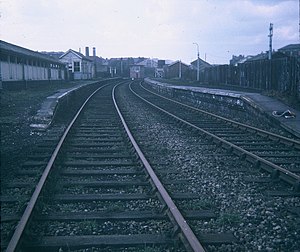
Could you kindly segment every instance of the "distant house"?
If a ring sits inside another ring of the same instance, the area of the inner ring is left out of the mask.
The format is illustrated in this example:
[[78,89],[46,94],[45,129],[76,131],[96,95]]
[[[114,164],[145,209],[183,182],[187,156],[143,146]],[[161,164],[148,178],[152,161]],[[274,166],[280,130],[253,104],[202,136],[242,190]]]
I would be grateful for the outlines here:
[[97,78],[100,77],[109,77],[109,73],[108,60],[102,58],[97,56],[89,56],[91,57],[87,57],[92,60],[94,64],[95,77]]
[[[204,70],[205,68],[210,67],[212,66],[207,62],[203,60],[200,57],[199,59],[199,68],[200,72]],[[191,63],[191,67],[193,70],[197,70],[197,59],[192,62]]]
[[157,67],[157,60],[155,59],[145,58],[147,59],[144,59],[136,63],[135,65],[144,66],[144,77],[155,77],[155,70]]
[[190,77],[190,67],[186,64],[180,61],[177,61],[173,63],[164,67],[165,78],[169,78],[170,79],[174,78],[183,79],[189,79]]
[[164,66],[166,65],[166,61],[164,60],[158,60],[157,65],[157,67],[155,69],[155,77],[158,78],[163,78],[165,76],[164,71]]
[[[244,63],[246,64],[250,62],[256,62],[260,61],[269,60],[269,56],[268,52],[263,52],[257,55],[253,56],[252,56],[248,58],[247,59]],[[280,59],[289,57],[289,56],[279,51],[273,51],[272,54],[272,59]]]
[[230,61],[230,65],[233,66],[238,66],[238,64],[241,64],[248,60],[252,58],[254,56],[249,56],[251,55],[247,56],[241,55],[237,56],[233,55],[231,60]]
[[157,67],[157,61],[149,58],[145,59],[137,63],[138,65],[142,65],[146,68],[153,68]]
[[130,66],[130,78],[138,79],[146,77],[145,76],[145,67],[142,65],[134,65]]
[[95,74],[93,60],[90,59],[79,52],[77,52],[71,49],[68,50],[68,51],[59,57],[60,62],[66,63],[68,68],[69,74],[71,79],[77,80],[81,80],[90,79],[94,78],[94,72]]

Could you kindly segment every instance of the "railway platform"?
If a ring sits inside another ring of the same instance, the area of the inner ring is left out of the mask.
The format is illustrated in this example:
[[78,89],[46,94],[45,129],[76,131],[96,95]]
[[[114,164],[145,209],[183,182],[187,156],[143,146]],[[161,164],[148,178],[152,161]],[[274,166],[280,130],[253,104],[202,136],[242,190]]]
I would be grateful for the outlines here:
[[85,86],[90,85],[97,82],[98,81],[82,81],[78,83],[78,84],[67,89],[62,89],[58,90],[53,94],[47,97],[41,105],[41,108],[39,109],[34,117],[34,123],[33,123],[29,126],[35,130],[40,131],[46,130],[51,124],[58,106],[61,101],[68,98],[71,93]]
[[293,108],[285,104],[277,99],[263,95],[259,93],[255,93],[238,91],[222,89],[218,89],[202,87],[182,86],[169,84],[146,78],[145,81],[156,85],[168,87],[169,89],[182,90],[197,93],[226,97],[240,100],[249,105],[263,114],[268,117],[270,117],[278,122],[278,124],[289,132],[293,134],[298,137],[300,137],[300,111]]

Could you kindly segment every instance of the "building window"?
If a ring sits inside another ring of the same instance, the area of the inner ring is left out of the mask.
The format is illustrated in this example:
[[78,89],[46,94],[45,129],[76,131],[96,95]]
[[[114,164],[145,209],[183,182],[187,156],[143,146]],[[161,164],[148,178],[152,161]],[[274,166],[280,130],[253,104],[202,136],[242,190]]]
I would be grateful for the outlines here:
[[74,62],[74,72],[80,72],[80,62]]

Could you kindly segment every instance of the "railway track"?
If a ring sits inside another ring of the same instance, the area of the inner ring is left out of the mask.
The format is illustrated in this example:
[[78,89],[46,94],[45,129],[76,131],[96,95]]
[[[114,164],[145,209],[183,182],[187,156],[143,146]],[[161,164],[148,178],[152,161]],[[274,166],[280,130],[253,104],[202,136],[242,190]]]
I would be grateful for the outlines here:
[[[65,134],[65,140],[60,140],[62,145],[57,151],[57,157],[52,157],[47,167],[49,174],[45,180],[34,205],[29,204],[31,213],[23,214],[29,218],[20,230],[16,230],[15,235],[9,243],[9,238],[0,244],[3,251],[8,244],[8,251],[86,251],[85,249],[93,251],[204,251],[239,251],[243,239],[237,240],[238,233],[231,226],[235,220],[235,216],[218,213],[224,207],[210,203],[209,199],[220,189],[212,187],[211,182],[198,180],[199,175],[203,172],[182,154],[181,143],[176,142],[172,147],[172,158],[165,143],[171,141],[162,128],[159,141],[144,128],[152,129],[161,123],[146,120],[157,108],[148,110],[146,107],[140,110],[135,110],[136,102],[128,91],[128,82],[115,87],[114,93],[112,84],[101,88],[86,105],[73,121]],[[241,158],[252,162],[254,166],[264,168],[265,164],[257,161],[237,151],[232,147],[246,139],[232,143],[228,140],[218,141],[222,136],[213,137],[211,133],[199,144],[199,126],[192,126],[200,121],[195,120],[194,108],[183,108],[181,115],[188,115],[194,120],[187,125],[196,145],[205,151],[201,155],[216,159],[220,157],[224,163],[227,159],[239,163]],[[44,147],[47,152],[35,153],[31,158],[35,161],[28,162],[24,173],[33,177],[37,171],[32,169],[33,166],[44,167],[53,145],[59,139],[50,137]],[[134,83],[132,87],[133,91],[162,106],[166,106],[163,101]],[[299,150],[296,143],[288,144],[285,138],[276,141],[282,148],[276,150],[286,157],[281,151],[287,146],[293,148],[293,152],[288,151],[290,157]],[[178,124],[185,125],[184,120],[177,120],[180,115],[176,114],[176,120],[167,120],[169,127],[178,130]],[[283,178],[297,188],[297,183],[292,179],[286,179],[285,175],[271,171],[272,177]],[[1,215],[7,223],[18,220],[17,216]],[[220,225],[227,227],[216,231],[207,227],[210,223]],[[144,118],[141,125],[136,124],[134,120],[142,114]],[[179,166],[171,161],[178,154],[181,161]],[[216,145],[228,150],[227,154],[216,151]],[[227,126],[218,131],[223,133],[227,130],[233,134],[233,130],[228,130]],[[170,108],[177,110],[174,114],[180,111],[172,102]],[[289,195],[299,195],[298,191],[289,191]],[[192,156],[198,152],[193,153],[194,147],[188,147]],[[18,198],[12,198],[6,201],[17,202]],[[215,128],[216,124],[211,121],[210,128]],[[126,132],[126,127],[130,128],[132,135]],[[188,170],[184,163],[188,162],[191,166]],[[209,194],[205,193],[204,188],[209,188]],[[238,154],[238,159],[233,158],[233,154]],[[134,137],[138,145],[130,140]],[[20,189],[24,183],[20,182],[18,186]],[[192,170],[191,175],[185,173]],[[123,113],[123,119],[118,115]],[[125,120],[129,126],[124,126]],[[116,95],[113,100],[112,92]],[[222,191],[219,196],[224,197]],[[118,110],[114,104],[119,105]],[[228,141],[230,146],[226,147]]]
[[[134,139],[118,107],[118,103],[114,95],[115,91],[114,85],[109,84],[100,88],[91,95],[78,112],[64,133],[50,159],[12,236],[1,244],[2,250],[11,251],[76,251],[80,249],[92,249],[96,251],[116,251],[126,249],[133,251],[204,251],[203,244],[220,244],[234,242],[234,237],[230,234],[201,234],[201,239],[197,238],[187,223],[186,219],[200,220],[214,218],[215,214],[211,211],[190,211],[186,209],[183,214],[178,209],[174,201],[192,200],[199,198],[196,194],[185,192],[173,192],[169,194],[155,173]],[[186,182],[177,178],[164,181],[164,183],[175,186]],[[3,215],[7,222],[17,219]],[[35,161],[35,165],[44,166],[44,161]],[[47,154],[42,157],[33,157],[37,159],[45,159]],[[18,199],[11,198],[6,201],[17,201]]]
[[177,121],[179,124],[187,126],[192,131],[198,132],[204,137],[209,139],[214,143],[221,147],[225,148],[229,151],[252,163],[257,167],[272,174],[273,179],[279,178],[293,186],[296,195],[299,194],[300,186],[300,141],[285,137],[263,130],[234,121],[225,118],[190,106],[180,102],[159,95],[140,84],[132,86],[132,91],[138,96],[146,102],[150,104]]

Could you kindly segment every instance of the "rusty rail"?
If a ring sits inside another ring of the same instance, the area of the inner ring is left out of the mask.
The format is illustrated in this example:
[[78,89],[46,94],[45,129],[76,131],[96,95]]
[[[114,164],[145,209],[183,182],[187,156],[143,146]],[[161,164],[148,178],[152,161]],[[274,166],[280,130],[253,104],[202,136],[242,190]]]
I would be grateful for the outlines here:
[[68,126],[60,140],[51,156],[50,160],[49,160],[45,169],[32,195],[22,216],[6,249],[7,252],[13,252],[17,250],[21,243],[21,239],[23,235],[25,229],[30,219],[39,197],[41,193],[49,174],[50,174],[53,165],[62,146],[70,130],[80,114],[83,109],[90,99],[100,90],[110,84],[107,84],[100,87],[89,96],[80,108]]
[[255,127],[238,122],[229,119],[200,109],[196,108],[180,102],[171,99],[158,94],[146,88],[141,84],[140,85],[141,87],[148,92],[152,94],[167,100],[185,107],[192,110],[200,112],[211,117],[213,117],[219,119],[228,123],[232,125],[235,125],[240,128],[253,131],[258,132],[262,135],[267,136],[272,139],[276,138],[277,139],[282,143],[283,143],[290,146],[294,146],[295,148],[300,150],[300,141],[299,141],[275,134]]
[[[300,188],[300,176],[285,169],[246,150],[215,135],[191,123],[186,121],[154,104],[137,94],[130,85],[130,90],[138,97],[147,103],[178,121],[183,123],[191,128],[201,132],[205,135],[213,139],[214,142],[219,144],[224,147],[232,151],[233,153],[243,157],[248,161],[255,164],[256,166],[261,168],[270,173],[274,173],[281,179],[291,185],[298,191]],[[147,91],[155,95],[175,103],[185,106],[190,109],[194,109],[202,112],[202,110],[197,109],[165,97],[152,92],[144,88]],[[249,127],[246,125],[224,118],[231,123],[236,123],[244,127]],[[252,129],[265,133],[269,133],[269,132],[254,128],[249,126]],[[300,142],[292,139],[292,142],[298,144],[300,147]],[[206,114],[213,116],[215,116],[214,114],[203,111]],[[277,136],[276,134],[270,133],[271,136]],[[288,138],[282,137],[283,140],[289,140]],[[223,117],[217,116],[216,117],[223,120]]]
[[205,251],[197,238],[189,226],[179,210],[166,190],[153,170],[140,148],[136,142],[123,117],[118,106],[114,96],[115,90],[115,86],[112,92],[113,92],[113,100],[117,111],[129,138],[138,155],[146,169],[149,175],[159,194],[166,204],[170,213],[172,219],[174,219],[179,227],[183,235],[183,243],[189,246],[192,250],[196,252],[200,252]]

